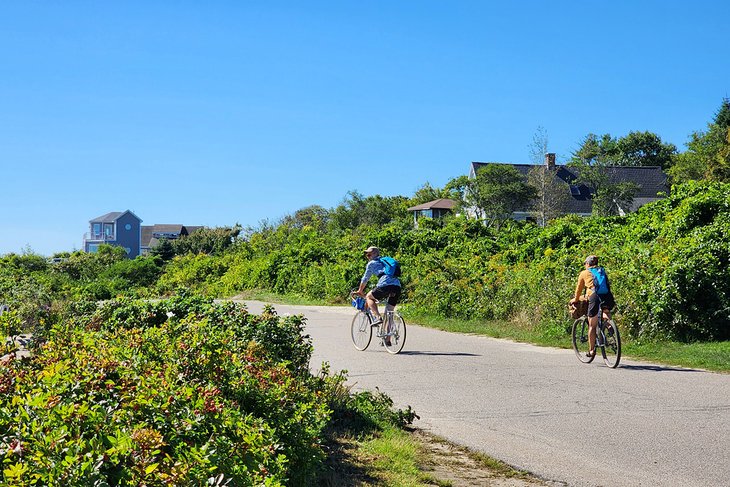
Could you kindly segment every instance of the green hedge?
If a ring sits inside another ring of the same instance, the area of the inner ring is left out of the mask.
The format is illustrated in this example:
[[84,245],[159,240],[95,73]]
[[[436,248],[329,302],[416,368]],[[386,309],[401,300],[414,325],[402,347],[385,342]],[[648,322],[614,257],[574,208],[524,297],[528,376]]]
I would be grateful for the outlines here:
[[543,228],[527,223],[510,222],[496,232],[475,221],[455,217],[442,226],[425,221],[417,231],[401,222],[379,227],[359,227],[354,233],[324,233],[311,227],[296,228],[285,225],[254,234],[223,257],[179,257],[160,280],[160,291],[191,284],[188,275],[199,266],[187,263],[204,258],[212,272],[196,275],[195,289],[217,295],[230,295],[245,289],[261,288],[280,293],[292,293],[341,303],[356,285],[365,265],[360,250],[370,245],[377,245],[403,262],[406,305],[440,316],[449,317],[518,320],[521,326],[539,327],[546,334],[561,335],[566,333],[566,309],[585,255],[598,254],[610,277],[620,312],[618,317],[630,336],[688,341],[730,339],[730,273],[730,184],[693,182],[674,188],[670,196],[625,217],[590,218],[564,217]]

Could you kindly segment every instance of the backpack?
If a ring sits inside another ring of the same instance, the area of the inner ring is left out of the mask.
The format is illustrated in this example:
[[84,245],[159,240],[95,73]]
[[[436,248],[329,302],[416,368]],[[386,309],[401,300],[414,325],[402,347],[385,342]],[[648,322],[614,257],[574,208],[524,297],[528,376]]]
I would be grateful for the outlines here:
[[384,269],[383,274],[390,277],[399,277],[401,274],[401,267],[399,262],[395,259],[391,257],[379,257],[380,262],[384,265]]
[[593,276],[594,284],[594,289],[597,294],[607,294],[610,292],[607,275],[603,267],[594,267],[589,269]]

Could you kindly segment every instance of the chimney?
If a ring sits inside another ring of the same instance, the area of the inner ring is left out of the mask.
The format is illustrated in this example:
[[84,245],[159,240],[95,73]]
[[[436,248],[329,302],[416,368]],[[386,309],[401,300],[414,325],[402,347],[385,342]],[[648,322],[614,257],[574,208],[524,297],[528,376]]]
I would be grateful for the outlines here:
[[554,153],[546,153],[545,156],[545,165],[546,165],[548,169],[555,169],[556,154]]

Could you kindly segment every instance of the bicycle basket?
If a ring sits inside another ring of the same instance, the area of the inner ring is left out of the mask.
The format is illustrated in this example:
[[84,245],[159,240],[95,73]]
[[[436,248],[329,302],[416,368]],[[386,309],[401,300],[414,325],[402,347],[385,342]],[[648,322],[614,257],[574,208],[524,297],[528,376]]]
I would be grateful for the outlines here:
[[365,306],[365,299],[361,297],[357,297],[352,299],[352,306],[357,309],[360,310],[364,310]]
[[568,306],[568,310],[570,314],[572,319],[577,319],[587,314],[588,306],[588,301],[581,299],[575,303],[575,306]]

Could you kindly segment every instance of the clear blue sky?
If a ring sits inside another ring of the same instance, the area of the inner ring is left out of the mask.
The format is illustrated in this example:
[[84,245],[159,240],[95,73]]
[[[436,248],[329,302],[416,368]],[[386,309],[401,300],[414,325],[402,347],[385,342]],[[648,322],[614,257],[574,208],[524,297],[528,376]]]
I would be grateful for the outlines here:
[[263,219],[275,220],[307,205],[336,206],[350,189],[366,194],[410,195],[425,182],[441,187],[448,179],[467,173],[471,161],[529,162],[529,144],[538,126],[546,128],[550,148],[563,162],[589,132],[622,136],[633,130],[649,130],[682,149],[691,132],[704,129],[730,90],[727,32],[730,1],[718,1],[506,2],[470,1],[336,1],[197,2],[193,1],[57,2],[0,2],[0,254],[30,249],[42,254],[81,248],[89,219],[113,211],[131,210],[147,224],[256,225]]

